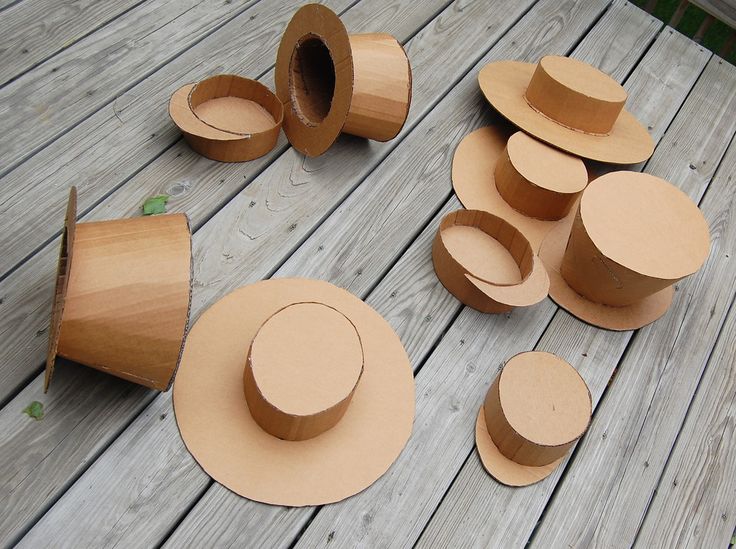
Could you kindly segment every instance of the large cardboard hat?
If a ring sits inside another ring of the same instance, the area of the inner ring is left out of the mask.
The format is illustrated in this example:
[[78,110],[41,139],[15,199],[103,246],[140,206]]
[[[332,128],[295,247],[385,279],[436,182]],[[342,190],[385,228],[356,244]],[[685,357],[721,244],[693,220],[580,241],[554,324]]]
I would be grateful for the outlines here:
[[432,254],[435,271],[442,284],[461,302],[482,312],[497,313],[510,311],[514,307],[532,305],[544,299],[548,294],[549,281],[545,268],[522,233],[507,221],[488,212],[477,210],[458,210],[448,214],[442,219],[433,243]]
[[387,34],[365,34],[349,35],[339,17],[327,7],[316,4],[308,4],[297,11],[289,23],[280,43],[277,57],[275,78],[276,92],[285,106],[284,130],[292,145],[307,156],[317,156],[325,152],[342,132],[378,141],[388,141],[397,135],[406,121],[411,100],[411,69],[406,53],[395,38]]
[[48,390],[54,371],[57,355],[153,389],[166,390],[170,385],[179,363],[189,315],[191,292],[191,235],[187,217],[183,214],[163,215],[108,221],[76,223],[77,188],[71,187],[61,245],[49,335],[44,390]]
[[624,109],[627,93],[621,85],[609,76],[584,62],[569,57],[545,56],[536,64],[511,61],[501,61],[488,64],[480,71],[478,79],[481,89],[488,100],[502,115],[524,131],[546,142],[578,156],[604,162],[620,164],[632,164],[646,160],[654,151],[654,142],[644,126],[630,113]]
[[536,253],[545,235],[561,220],[572,215],[573,206],[588,182],[588,174],[582,160],[539,141],[522,132],[516,132],[506,140],[506,133],[499,125],[480,128],[466,136],[457,147],[453,158],[452,171],[453,188],[465,208],[487,211],[505,219],[519,229],[529,241]]
[[572,224],[561,225],[550,232],[543,242],[540,253],[550,275],[550,295],[554,301],[577,317],[593,325],[614,330],[636,329],[652,322],[664,314],[671,303],[674,283],[698,270],[708,257],[710,241],[708,226],[698,207],[681,191],[666,181],[645,173],[621,171],[607,174],[593,181],[584,192]]
[[507,362],[490,387],[476,420],[476,443],[481,460],[486,470],[498,481],[509,486],[526,486],[546,478],[562,461],[571,447],[588,429],[592,412],[592,401],[586,383],[572,366],[557,356],[544,352],[526,352],[514,356]]
[[219,74],[194,84],[188,84],[175,91],[169,102],[169,114],[184,136],[190,147],[200,154],[211,159],[226,162],[240,162],[255,159],[268,153],[276,145],[283,118],[283,105],[276,95],[260,82],[235,75]]
[[385,472],[401,452],[411,432],[414,415],[414,382],[410,362],[397,335],[379,314],[354,295],[324,281],[300,279],[273,279],[242,287],[217,302],[201,316],[190,331],[173,391],[175,415],[181,435],[189,451],[210,476],[237,494],[264,503],[292,506],[317,505],[338,501],[365,489]]

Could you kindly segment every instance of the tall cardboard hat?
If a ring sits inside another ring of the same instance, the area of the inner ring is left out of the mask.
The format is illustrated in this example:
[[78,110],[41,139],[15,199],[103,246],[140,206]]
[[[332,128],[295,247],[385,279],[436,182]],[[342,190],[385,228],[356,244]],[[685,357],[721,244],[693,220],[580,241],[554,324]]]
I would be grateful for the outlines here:
[[172,95],[169,105],[169,115],[181,131],[190,147],[200,154],[211,159],[226,162],[240,162],[255,159],[268,153],[276,144],[283,119],[283,105],[276,95],[260,82],[235,75],[220,74],[194,84],[188,84],[180,88]]
[[385,472],[401,452],[411,432],[414,415],[414,381],[409,360],[397,335],[379,314],[354,295],[324,281],[300,279],[273,279],[242,287],[217,302],[200,317],[190,332],[174,387],[174,407],[179,430],[189,451],[210,476],[237,494],[264,503],[292,506],[316,505],[338,501],[365,489]]
[[666,181],[645,173],[621,171],[607,174],[593,181],[584,192],[572,224],[561,225],[550,232],[543,242],[540,253],[550,275],[550,296],[561,306],[577,317],[593,325],[614,330],[636,329],[652,322],[664,314],[672,301],[674,283],[698,270],[708,257],[710,241],[708,226],[698,207],[681,191]]
[[71,187],[61,245],[49,335],[44,390],[48,390],[54,371],[57,355],[159,391],[168,389],[178,366],[187,327],[191,294],[191,236],[188,220],[185,214],[162,215],[100,222],[76,223],[77,188]]
[[474,131],[463,139],[455,151],[452,167],[453,188],[465,208],[487,211],[505,219],[522,231],[536,253],[544,237],[560,220],[572,215],[573,206],[588,182],[588,173],[582,160],[543,143],[522,132],[515,132],[507,141],[505,133],[499,126],[488,126]]
[[584,62],[569,57],[545,56],[536,64],[511,61],[501,61],[488,64],[481,70],[478,78],[481,89],[488,100],[501,114],[521,129],[537,138],[578,156],[604,162],[620,164],[631,164],[647,160],[654,151],[654,142],[644,126],[630,113],[624,109],[627,93],[621,85],[609,76]]
[[585,433],[591,420],[592,402],[586,383],[572,366],[557,356],[544,352],[525,352],[512,357],[497,376],[488,391],[476,420],[476,443],[481,460],[486,470],[498,481],[509,486],[527,486],[548,477],[564,458],[573,444]]
[[433,244],[432,254],[435,271],[442,284],[461,302],[482,312],[497,313],[510,311],[514,307],[532,305],[544,299],[548,294],[549,280],[543,264],[532,249],[528,241],[518,229],[502,218],[481,210],[457,210],[446,215],[441,222]]
[[310,4],[299,9],[292,18],[282,38],[277,55],[275,79],[276,93],[285,106],[284,130],[292,145],[307,156],[318,156],[325,152],[342,132],[378,141],[392,140],[403,127],[409,112],[412,84],[410,63],[403,48],[393,36],[386,34],[365,34],[349,35],[339,17],[326,6]]

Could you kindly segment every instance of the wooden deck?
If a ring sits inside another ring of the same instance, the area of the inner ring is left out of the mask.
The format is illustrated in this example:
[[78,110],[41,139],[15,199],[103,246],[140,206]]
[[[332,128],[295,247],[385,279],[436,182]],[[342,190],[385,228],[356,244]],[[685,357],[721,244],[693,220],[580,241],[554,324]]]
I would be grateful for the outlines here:
[[[291,0],[133,0],[95,3],[83,0],[0,0],[0,473],[0,544],[28,547],[246,546],[251,547],[522,547],[727,547],[736,526],[736,192],[736,68],[629,4],[619,0],[520,0],[468,1],[328,0],[352,32],[386,31],[404,43],[413,65],[414,95],[408,122],[396,140],[382,144],[345,136],[321,158],[304,159],[282,137],[273,153],[250,163],[222,164],[199,157],[186,146],[167,114],[168,97],[178,86],[217,72],[240,72],[273,86],[273,65],[282,30],[297,6]],[[416,371],[417,413],[412,439],[390,471],[368,490],[343,502],[321,508],[289,509],[258,504],[236,496],[206,476],[184,448],[176,427],[170,397],[73,364],[59,366],[50,393],[42,394],[42,372],[56,258],[68,188],[77,184],[82,221],[139,215],[142,202],[153,194],[170,193],[169,211],[187,212],[192,223],[195,264],[193,318],[231,289],[269,276],[301,276],[327,279],[362,297],[388,319],[400,335]],[[654,156],[639,168],[672,181],[700,205],[713,231],[710,259],[698,274],[679,284],[672,310],[653,325],[635,332],[613,333],[580,323],[550,301],[507,315],[485,315],[461,306],[439,283],[431,266],[430,243],[441,215],[460,206],[450,186],[450,160],[460,138],[495,117],[481,96],[475,76],[484,64],[500,58],[533,61],[548,53],[576,56],[615,76],[630,92],[628,108],[647,125],[658,145]],[[512,354],[533,348],[556,352],[574,365],[590,385],[595,407],[592,427],[562,467],[544,482],[522,489],[505,488],[486,475],[474,450],[473,419],[497,367]],[[45,418],[36,422],[20,411],[36,399],[45,405]]]

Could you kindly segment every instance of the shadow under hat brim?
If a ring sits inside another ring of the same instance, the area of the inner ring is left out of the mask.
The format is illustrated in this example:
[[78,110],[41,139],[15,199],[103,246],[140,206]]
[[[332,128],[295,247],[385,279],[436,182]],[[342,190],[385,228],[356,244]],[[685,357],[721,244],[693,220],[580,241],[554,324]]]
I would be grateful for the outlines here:
[[616,307],[593,302],[578,293],[567,284],[560,271],[570,232],[571,225],[569,221],[554,228],[543,241],[539,254],[547,269],[550,281],[549,296],[560,306],[581,320],[601,328],[618,331],[638,329],[653,322],[665,314],[673,300],[674,290],[672,286],[663,289],[632,305]]
[[654,151],[654,142],[644,126],[628,111],[622,110],[610,133],[603,136],[590,134],[568,128],[545,116],[530,106],[525,97],[525,93],[536,67],[535,64],[512,61],[500,61],[486,65],[479,73],[478,80],[482,91],[487,99],[496,110],[521,129],[539,139],[578,156],[602,162],[618,164],[634,164],[648,159]]
[[[372,308],[350,293],[324,281],[297,279],[274,279],[246,286],[231,293],[216,303],[201,316],[189,333],[173,391],[174,410],[181,435],[189,451],[208,474],[233,492],[253,500],[276,505],[299,506],[324,504],[338,501],[362,491],[384,474],[399,455],[411,433],[414,416],[414,382],[410,362],[398,337],[387,322]],[[336,426],[312,439],[294,442],[279,439],[262,430],[251,417],[243,391],[243,373],[249,346],[262,323],[278,310],[288,305],[306,301],[323,303],[339,310],[356,326],[363,345],[365,362],[363,374],[346,412]]]
[[484,467],[491,476],[503,484],[514,487],[518,487],[530,485],[540,481],[548,477],[566,457],[566,455],[544,466],[528,466],[517,463],[503,455],[491,438],[486,425],[484,407],[481,406],[476,422],[476,444],[481,461]]
[[[498,126],[487,126],[474,131],[462,139],[454,154],[452,168],[452,181],[455,192],[465,208],[487,211],[506,220],[520,230],[530,243],[534,252],[538,252],[545,235],[562,221],[560,220],[542,220],[526,216],[509,205],[498,192],[495,181],[495,167],[508,139],[508,133]],[[564,219],[573,217],[575,208],[571,208],[570,212]]]

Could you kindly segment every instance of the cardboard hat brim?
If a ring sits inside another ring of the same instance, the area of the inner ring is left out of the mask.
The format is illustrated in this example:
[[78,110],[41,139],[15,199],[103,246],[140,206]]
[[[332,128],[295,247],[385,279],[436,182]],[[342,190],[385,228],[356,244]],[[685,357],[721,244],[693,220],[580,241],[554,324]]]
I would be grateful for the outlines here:
[[[276,505],[299,506],[324,504],[338,501],[362,491],[384,474],[400,453],[411,433],[414,416],[414,382],[410,362],[398,337],[385,320],[368,305],[348,292],[324,281],[297,279],[273,279],[242,287],[217,302],[201,316],[190,331],[173,390],[174,410],[181,435],[189,451],[208,474],[233,492],[253,500]],[[277,311],[288,305],[302,302],[319,302],[339,310],[354,324],[362,341],[365,361],[363,373],[345,414],[333,428],[311,439],[300,441],[285,441],[270,435],[259,427],[250,415],[243,389],[243,373],[250,344],[263,322]]]
[[481,461],[484,467],[493,478],[505,485],[515,487],[531,485],[548,477],[567,456],[562,457],[549,464],[541,466],[530,466],[517,463],[503,455],[493,441],[488,431],[485,419],[484,407],[482,405],[477,416],[475,432],[476,436],[476,444]]
[[571,219],[559,225],[549,232],[542,244],[539,255],[547,269],[550,282],[549,295],[557,304],[581,320],[598,327],[618,331],[638,329],[653,322],[665,314],[671,304],[674,293],[673,287],[669,286],[632,305],[615,307],[593,302],[582,296],[570,287],[560,273],[561,266],[570,233]]
[[521,129],[539,139],[566,151],[581,157],[614,164],[634,164],[648,159],[654,151],[654,143],[646,128],[628,111],[622,110],[609,135],[593,135],[566,127],[545,116],[530,106],[524,96],[537,64],[512,61],[501,61],[488,64],[479,73],[478,80],[482,91],[486,98],[497,111]]
[[571,219],[575,213],[574,206],[563,220],[542,220],[526,216],[508,204],[499,193],[495,181],[495,167],[508,139],[508,132],[497,125],[480,128],[465,136],[456,149],[452,165],[452,181],[454,190],[464,207],[486,211],[503,218],[516,227],[526,236],[535,252],[537,253],[546,234],[565,219]]

